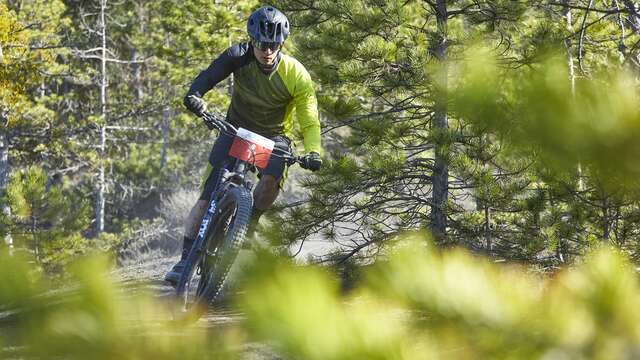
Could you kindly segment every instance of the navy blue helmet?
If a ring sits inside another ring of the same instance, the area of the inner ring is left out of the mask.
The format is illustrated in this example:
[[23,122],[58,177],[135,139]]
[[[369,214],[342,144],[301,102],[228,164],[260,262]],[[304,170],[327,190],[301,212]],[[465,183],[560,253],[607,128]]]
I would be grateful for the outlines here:
[[251,14],[247,23],[247,30],[252,39],[259,42],[282,43],[285,41],[289,34],[290,26],[288,19],[281,11],[271,6],[265,6],[258,9]]

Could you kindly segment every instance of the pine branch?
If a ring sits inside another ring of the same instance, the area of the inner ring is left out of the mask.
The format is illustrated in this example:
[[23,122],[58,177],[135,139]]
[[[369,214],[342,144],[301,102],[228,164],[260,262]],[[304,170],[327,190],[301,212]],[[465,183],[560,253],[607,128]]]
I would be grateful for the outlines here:
[[[128,64],[138,64],[145,63],[151,58],[149,58],[142,60],[123,60],[111,58],[106,58],[105,61],[113,63]],[[102,56],[96,55],[80,55],[79,57],[83,59],[94,59],[103,60]]]
[[479,4],[478,4],[474,2],[460,9],[448,10],[448,17],[451,18],[455,17],[455,16],[467,13],[468,10],[474,7],[479,7]]
[[584,14],[581,27],[579,40],[578,53],[578,63],[581,70],[584,75],[585,72],[583,66],[582,60],[583,58],[583,50],[584,38],[586,30],[585,24],[589,13],[589,11],[593,3],[593,0],[589,0],[588,7]]
[[351,251],[340,259],[337,263],[339,265],[343,263],[355,255],[363,249],[376,243],[378,241],[374,240],[369,240],[357,246]]
[[396,107],[385,111],[375,112],[370,113],[362,115],[355,116],[341,122],[337,125],[330,127],[324,129],[321,134],[323,135],[328,133],[339,128],[346,126],[351,125],[360,121],[383,116],[391,114],[398,113],[410,110],[420,109],[424,108],[422,106],[412,105],[413,106]]
[[65,48],[65,46],[59,45],[50,45],[38,46],[22,44],[10,43],[6,43],[8,44],[1,44],[6,48],[26,48],[29,50],[43,50],[58,49]]

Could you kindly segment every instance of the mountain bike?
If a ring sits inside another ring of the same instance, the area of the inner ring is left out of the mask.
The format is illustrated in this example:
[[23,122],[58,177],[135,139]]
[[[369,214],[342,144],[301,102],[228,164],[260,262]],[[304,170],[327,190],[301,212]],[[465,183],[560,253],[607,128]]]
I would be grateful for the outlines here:
[[234,160],[232,166],[223,167],[218,183],[210,198],[207,210],[201,222],[197,236],[188,255],[184,269],[176,287],[176,294],[178,301],[178,308],[175,317],[179,320],[195,321],[208,310],[208,306],[219,299],[230,269],[245,241],[253,207],[252,182],[248,173],[256,171],[256,167],[265,169],[270,157],[277,156],[283,158],[288,166],[298,163],[304,165],[302,158],[288,153],[276,154],[273,141],[243,128],[237,128],[223,119],[206,111],[202,116],[208,127],[233,136],[234,138],[229,154]]

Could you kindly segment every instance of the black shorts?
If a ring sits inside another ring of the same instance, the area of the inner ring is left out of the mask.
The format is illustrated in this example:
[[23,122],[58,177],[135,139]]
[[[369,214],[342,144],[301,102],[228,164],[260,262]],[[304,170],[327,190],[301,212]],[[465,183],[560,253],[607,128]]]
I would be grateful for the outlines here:
[[[209,156],[209,165],[205,173],[205,180],[201,187],[202,191],[199,200],[209,200],[209,197],[216,187],[223,169],[228,168],[230,171],[233,166],[235,159],[228,155],[230,149],[233,142],[234,137],[230,135],[221,133],[215,142]],[[259,177],[264,174],[274,176],[282,184],[286,174],[286,162],[281,157],[271,156],[265,169],[259,169]],[[274,148],[275,152],[280,153],[284,152],[291,153],[291,140],[284,136],[275,136],[270,138],[275,142]]]

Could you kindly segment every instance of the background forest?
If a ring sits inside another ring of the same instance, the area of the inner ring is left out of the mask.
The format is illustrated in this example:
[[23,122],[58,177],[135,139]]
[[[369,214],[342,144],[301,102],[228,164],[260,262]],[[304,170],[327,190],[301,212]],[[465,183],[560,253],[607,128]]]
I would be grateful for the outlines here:
[[[275,4],[289,15],[295,30],[284,50],[299,58],[312,73],[320,100],[327,167],[316,176],[303,176],[301,183],[307,194],[299,201],[282,202],[283,211],[275,212],[266,235],[277,245],[297,245],[315,233],[337,242],[336,253],[316,260],[345,262],[347,258],[369,261],[384,252],[386,242],[402,231],[429,228],[440,246],[458,245],[495,257],[553,266],[569,262],[597,242],[612,243],[636,257],[640,216],[637,199],[638,117],[637,87],[640,15],[633,1],[607,3],[581,2],[358,2],[281,1]],[[29,251],[39,266],[54,272],[77,254],[94,249],[120,251],[145,237],[180,239],[179,220],[189,203],[170,209],[197,187],[213,135],[184,110],[180,102],[193,77],[230,44],[245,40],[244,20],[258,3],[207,1],[5,1],[2,6],[2,128],[0,134],[0,186],[3,191],[2,235],[14,248]],[[224,113],[231,79],[211,92],[206,99]]]
[[[248,330],[226,332],[209,357],[226,358],[246,338],[270,341],[293,358],[339,359],[406,358],[635,358],[640,351],[640,332],[636,319],[640,296],[635,268],[640,258],[640,3],[632,0],[484,1],[277,0],[273,2],[292,22],[292,36],[283,49],[304,63],[315,81],[323,126],[324,166],[318,174],[300,173],[287,184],[294,196],[282,197],[260,232],[280,254],[295,255],[309,240],[329,239],[333,251],[304,260],[337,266],[343,278],[352,279],[358,265],[371,265],[372,270],[359,278],[360,288],[346,306],[332,278],[318,268],[300,268],[280,259],[257,264],[241,306],[248,318]],[[229,45],[246,39],[245,20],[260,4],[254,1],[200,0],[1,0],[0,7],[0,225],[2,273],[20,269],[0,293],[0,310],[33,298],[42,288],[33,272],[55,277],[74,274],[87,295],[68,308],[42,310],[31,316],[58,317],[108,295],[73,266],[85,254],[109,254],[120,264],[152,252],[166,257],[178,251],[182,218],[193,201],[214,135],[182,107],[182,99],[192,79]],[[137,345],[119,344],[129,333],[116,332],[117,308],[106,304],[102,310],[87,310],[98,328],[112,329],[109,337],[72,351],[71,357],[110,349],[115,357],[199,358],[203,353],[180,353],[174,349],[213,349],[202,337],[176,340],[165,348],[152,345],[172,330],[154,330]],[[65,355],[76,338],[62,330],[35,329],[28,317],[23,332],[34,336],[60,341],[56,348]],[[232,79],[218,85],[205,99],[221,112],[225,112]],[[404,324],[392,310],[399,308],[421,315]],[[570,267],[554,279],[539,279],[530,269],[551,273]],[[528,270],[498,267],[490,262],[524,263]],[[306,338],[325,339],[310,345]]]

